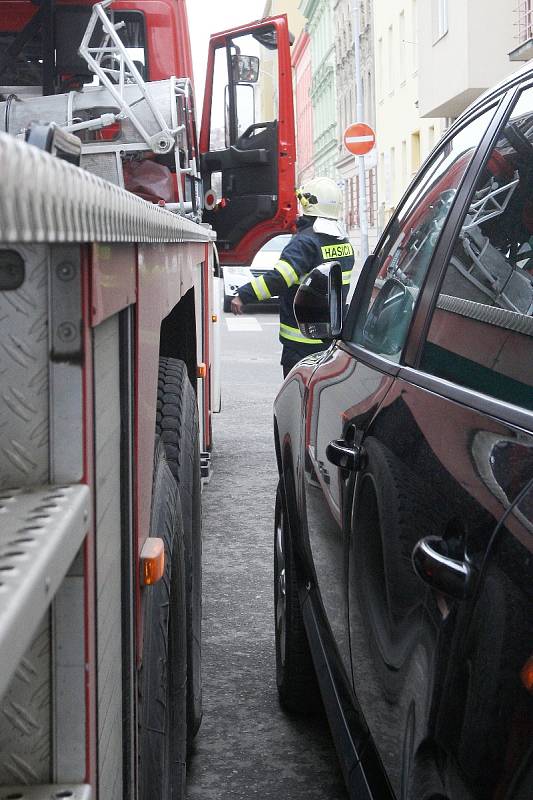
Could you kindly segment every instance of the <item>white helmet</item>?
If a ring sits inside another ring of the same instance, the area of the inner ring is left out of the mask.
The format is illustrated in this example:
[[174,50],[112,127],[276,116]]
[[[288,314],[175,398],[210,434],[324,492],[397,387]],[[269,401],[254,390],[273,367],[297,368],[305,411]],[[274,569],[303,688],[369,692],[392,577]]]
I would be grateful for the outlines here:
[[302,207],[304,215],[328,218],[336,220],[340,216],[342,200],[342,193],[340,189],[332,179],[325,177],[318,177],[311,180],[296,190],[296,195]]

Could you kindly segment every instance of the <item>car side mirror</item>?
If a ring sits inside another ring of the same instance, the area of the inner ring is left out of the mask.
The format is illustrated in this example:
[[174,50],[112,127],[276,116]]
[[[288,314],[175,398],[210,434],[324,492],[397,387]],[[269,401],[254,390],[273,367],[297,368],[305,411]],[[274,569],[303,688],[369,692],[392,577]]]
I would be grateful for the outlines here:
[[374,352],[390,355],[396,354],[404,344],[406,332],[412,315],[414,299],[407,287],[396,278],[388,278],[384,282],[376,296],[368,313],[362,332],[363,345]]
[[315,340],[329,341],[339,336],[342,328],[342,309],[343,305],[342,286],[342,268],[338,261],[323,264],[315,268],[305,277],[296,294],[294,301],[294,311],[300,331],[305,338]]

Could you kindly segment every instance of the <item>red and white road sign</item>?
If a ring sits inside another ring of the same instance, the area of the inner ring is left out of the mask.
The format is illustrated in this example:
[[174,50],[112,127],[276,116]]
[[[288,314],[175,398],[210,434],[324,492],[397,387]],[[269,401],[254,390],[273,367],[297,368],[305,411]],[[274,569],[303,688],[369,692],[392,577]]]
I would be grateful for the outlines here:
[[371,151],[375,145],[375,133],[371,127],[363,123],[354,123],[347,127],[344,134],[344,143],[346,148],[355,155],[364,155]]

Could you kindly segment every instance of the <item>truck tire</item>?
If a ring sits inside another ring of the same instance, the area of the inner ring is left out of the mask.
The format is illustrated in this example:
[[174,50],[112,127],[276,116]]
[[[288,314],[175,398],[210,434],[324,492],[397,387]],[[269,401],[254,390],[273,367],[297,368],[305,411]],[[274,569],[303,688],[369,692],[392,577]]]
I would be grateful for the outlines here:
[[139,799],[183,800],[185,795],[186,757],[186,688],[187,678],[186,633],[185,572],[184,541],[179,493],[165,456],[163,444],[157,442],[155,459],[151,519],[151,535],[162,538],[165,546],[165,565],[163,579],[143,589],[143,652],[138,684],[139,688]]
[[322,708],[318,684],[301,612],[294,557],[280,481],[277,489],[275,513],[274,566],[274,599],[276,663],[277,686],[280,703],[287,711],[299,713],[315,713]]
[[201,564],[202,556],[201,521],[201,496],[198,412],[195,394],[189,379],[185,363],[177,359],[161,358],[159,364],[159,373],[156,418],[156,432],[164,445],[168,464],[177,484],[180,497],[184,532],[186,576],[187,638],[187,735],[189,747],[200,726],[202,717],[201,651],[202,581]]

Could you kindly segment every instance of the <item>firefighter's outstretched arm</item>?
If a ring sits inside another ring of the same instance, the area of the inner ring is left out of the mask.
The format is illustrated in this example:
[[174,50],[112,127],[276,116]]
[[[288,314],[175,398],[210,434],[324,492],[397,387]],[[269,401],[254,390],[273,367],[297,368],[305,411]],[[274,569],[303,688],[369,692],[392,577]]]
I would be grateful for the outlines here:
[[293,286],[300,283],[301,279],[315,266],[316,255],[313,243],[304,236],[296,235],[283,250],[279,260],[273,268],[259,277],[253,279],[239,289],[238,294],[233,300],[231,306],[233,313],[240,314],[245,304],[262,302],[276,296],[281,296]]

